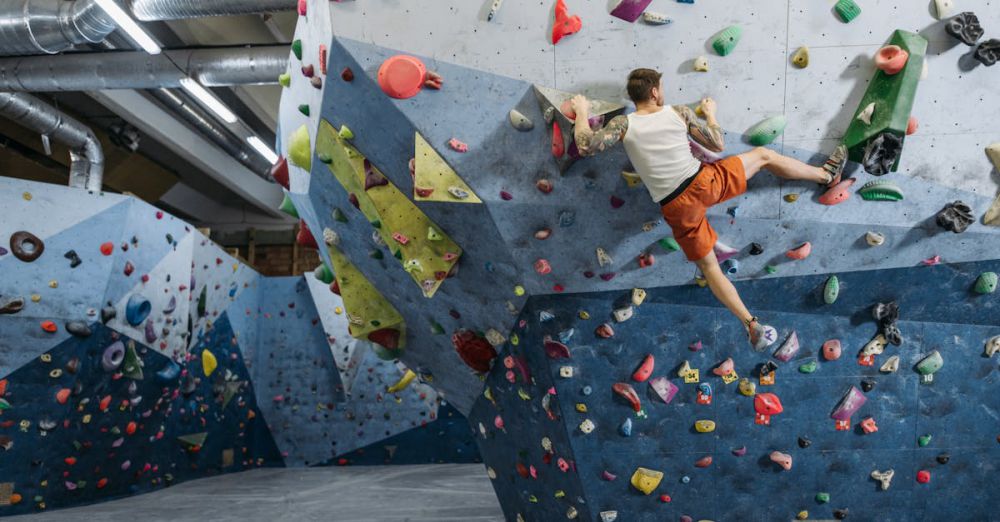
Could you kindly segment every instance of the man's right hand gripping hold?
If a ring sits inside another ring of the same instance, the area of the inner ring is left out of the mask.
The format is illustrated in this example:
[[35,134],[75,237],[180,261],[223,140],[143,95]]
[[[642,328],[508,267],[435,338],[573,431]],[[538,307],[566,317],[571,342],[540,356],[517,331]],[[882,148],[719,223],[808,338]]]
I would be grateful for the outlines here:
[[731,281],[724,275],[714,251],[718,236],[706,218],[708,208],[744,193],[749,179],[763,168],[784,179],[811,181],[825,185],[833,185],[839,181],[847,160],[847,149],[840,145],[822,167],[814,167],[762,147],[709,164],[703,164],[691,154],[689,138],[716,153],[724,150],[724,134],[716,119],[716,103],[710,98],[702,99],[700,108],[705,117],[703,122],[690,107],[683,105],[665,107],[660,73],[650,69],[637,69],[629,74],[627,90],[637,110],[626,116],[617,116],[596,132],[588,125],[589,103],[585,97],[578,95],[571,100],[576,113],[575,142],[583,156],[600,153],[622,141],[631,162],[656,203],[660,204],[663,216],[688,259],[696,264],[714,294],[745,326],[750,342],[756,350],[763,350],[777,339],[775,329],[760,323],[747,309]]

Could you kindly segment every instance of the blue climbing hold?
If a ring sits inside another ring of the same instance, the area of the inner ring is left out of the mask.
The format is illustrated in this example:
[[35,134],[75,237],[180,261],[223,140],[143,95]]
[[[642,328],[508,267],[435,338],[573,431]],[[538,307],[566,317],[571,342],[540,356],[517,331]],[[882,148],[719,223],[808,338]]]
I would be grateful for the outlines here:
[[157,378],[160,382],[167,383],[174,381],[179,376],[181,368],[173,360],[169,361],[165,367],[156,373]]
[[126,319],[129,324],[133,326],[138,326],[148,317],[151,311],[151,304],[149,300],[138,294],[133,294],[129,299],[126,305]]
[[632,423],[631,418],[626,418],[624,422],[621,425],[619,430],[622,436],[629,437],[632,433]]

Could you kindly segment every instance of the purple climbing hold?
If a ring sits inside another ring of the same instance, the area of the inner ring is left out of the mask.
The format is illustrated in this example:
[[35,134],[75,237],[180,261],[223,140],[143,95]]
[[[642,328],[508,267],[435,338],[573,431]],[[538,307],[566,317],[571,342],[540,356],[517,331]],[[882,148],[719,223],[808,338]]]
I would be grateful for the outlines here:
[[611,11],[611,15],[629,22],[635,22],[652,1],[653,0],[620,0],[617,6]]
[[649,380],[649,386],[666,404],[670,404],[674,397],[678,391],[678,387],[668,379],[665,377],[657,377]]
[[737,457],[741,457],[745,455],[747,452],[747,447],[745,446],[741,446],[743,447],[737,448],[732,450],[732,454]]
[[145,324],[144,330],[144,334],[146,342],[150,344],[157,340],[157,334],[152,320],[148,320]]
[[112,372],[118,369],[121,365],[125,357],[125,347],[123,341],[117,341],[105,349],[101,361],[103,369],[108,372]]
[[8,254],[8,250],[6,248],[0,247],[0,257],[4,256]]
[[838,403],[831,414],[831,418],[840,421],[849,421],[852,415],[858,411],[867,401],[867,399],[861,390],[856,387],[851,386]]
[[782,345],[774,352],[773,356],[774,358],[783,362],[787,362],[793,358],[799,351],[800,347],[796,332],[793,331]]

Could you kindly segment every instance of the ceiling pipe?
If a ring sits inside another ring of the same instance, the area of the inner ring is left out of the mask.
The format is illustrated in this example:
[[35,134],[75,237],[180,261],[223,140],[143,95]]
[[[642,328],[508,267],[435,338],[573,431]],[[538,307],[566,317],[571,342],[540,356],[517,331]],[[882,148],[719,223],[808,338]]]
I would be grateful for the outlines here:
[[69,187],[82,188],[92,192],[100,192],[102,187],[104,164],[104,155],[102,146],[96,136],[90,128],[36,97],[23,93],[12,93],[0,92],[0,114],[48,138],[67,145],[70,149],[71,162],[69,180]]
[[[77,45],[100,43],[117,28],[109,15],[92,0],[4,0],[0,5],[0,56],[10,56],[40,54],[55,54]],[[188,18],[266,13],[296,8],[296,1],[283,0],[133,0],[129,3],[134,16],[143,21],[170,20]]]
[[253,46],[170,50],[158,55],[149,55],[143,52],[121,51],[90,53],[77,53],[47,56],[0,58],[0,91],[48,92],[65,91],[86,91],[116,89],[140,89],[179,88],[181,78],[192,77],[207,87],[217,87],[258,84],[277,84],[279,75],[286,71],[289,54],[288,45]]

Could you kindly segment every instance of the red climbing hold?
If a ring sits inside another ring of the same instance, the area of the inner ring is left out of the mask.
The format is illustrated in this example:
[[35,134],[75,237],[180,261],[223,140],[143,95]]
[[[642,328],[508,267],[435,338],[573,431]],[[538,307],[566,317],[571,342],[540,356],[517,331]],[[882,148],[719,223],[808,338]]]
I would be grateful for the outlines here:
[[103,478],[99,479],[96,485],[97,489],[103,489],[108,483],[108,479],[106,478]]
[[137,426],[136,422],[132,421],[130,421],[127,425],[125,430],[127,435],[132,435],[136,432],[137,428]]
[[614,336],[614,331],[612,327],[609,323],[605,323],[595,328],[595,335],[602,338],[610,338]]
[[304,220],[300,220],[300,228],[296,240],[299,245],[307,248],[318,249],[318,245],[308,226]]
[[545,194],[551,193],[553,189],[553,185],[551,181],[547,179],[541,179],[536,182],[536,188],[541,192]]
[[315,67],[311,64],[305,65],[301,67],[302,74],[307,78],[311,78],[315,76]]
[[850,198],[850,187],[855,183],[855,179],[852,178],[844,180],[831,187],[819,198],[819,202],[824,205],[833,206],[842,203]]
[[653,254],[647,253],[643,253],[638,258],[638,264],[640,268],[647,268],[653,266],[655,262],[655,258]]
[[553,122],[553,128],[551,150],[552,155],[557,159],[562,157],[565,153],[565,145],[562,131],[558,123],[559,122]]
[[654,356],[649,353],[632,375],[632,379],[637,382],[644,382],[649,379],[654,368]]
[[321,74],[325,76],[327,75],[328,49],[325,44],[320,44],[319,49],[319,59]]
[[610,198],[610,204],[613,209],[617,209],[622,207],[625,203],[626,202],[622,199],[616,196],[612,195]]
[[613,391],[620,396],[627,400],[631,405],[634,411],[638,412],[642,410],[641,402],[638,395],[632,387],[632,386],[626,383],[615,383],[613,386]]
[[68,457],[64,459],[64,461],[67,465],[72,466],[76,464],[77,460],[75,457]]
[[67,403],[71,393],[71,389],[65,388],[59,390],[56,394],[56,399],[59,404],[65,404]]
[[793,260],[803,260],[807,258],[811,253],[811,244],[808,242],[806,242],[801,245],[793,249],[786,252],[786,257]]
[[507,201],[509,201],[513,199],[513,195],[509,192],[504,190],[501,190],[499,194],[502,200]]
[[412,97],[419,93],[423,86],[427,73],[424,63],[416,57],[405,55],[396,55],[385,60],[379,69],[377,76],[378,82],[383,91],[390,97],[398,99],[404,99]]
[[907,127],[906,132],[905,130],[906,135],[912,135],[916,133],[919,127],[919,123],[916,117],[911,116],[908,121]]
[[929,483],[931,479],[931,475],[929,471],[925,470],[920,470],[917,474],[916,479],[918,483],[924,484]]
[[570,358],[570,352],[568,347],[562,343],[554,340],[547,336],[544,339],[544,349],[547,356],[551,359],[563,359]]
[[896,45],[889,45],[880,49],[876,55],[875,60],[876,67],[883,71],[888,75],[894,75],[900,72],[906,64],[909,56],[907,51]]
[[442,76],[437,73],[433,71],[427,71],[424,81],[423,86],[432,89],[437,90],[441,89],[444,80]]
[[354,78],[354,73],[350,67],[345,67],[341,73],[341,77],[343,81],[348,82],[352,82]]
[[433,188],[425,188],[414,186],[414,190],[418,197],[424,198],[428,198],[433,194],[434,190]]
[[368,340],[390,350],[397,350],[400,346],[400,331],[392,328],[383,328],[370,333],[367,336]]
[[459,356],[465,364],[478,373],[485,373],[489,372],[493,361],[497,356],[496,349],[484,338],[469,330],[462,329],[454,333],[452,337],[452,342]]
[[659,498],[659,500],[663,503],[668,503],[672,500],[670,496],[666,494],[661,494]]
[[126,277],[130,276],[134,271],[134,266],[131,262],[127,261],[126,261],[123,272]]
[[695,466],[699,468],[707,468],[712,464],[713,460],[712,456],[707,456],[700,459],[695,462]]
[[287,158],[280,156],[277,162],[271,167],[270,174],[271,178],[276,182],[287,190],[290,189],[289,180],[289,171]]
[[58,329],[57,324],[52,321],[47,320],[40,323],[42,330],[48,333],[55,333]]
[[534,262],[534,268],[537,273],[544,275],[551,273],[552,269],[548,261],[544,259],[539,259]]
[[106,242],[101,245],[100,248],[101,253],[105,256],[109,256],[113,254],[114,249],[114,245],[110,242]]
[[778,397],[772,393],[758,393],[754,399],[754,405],[755,411],[759,414],[768,416],[783,413],[783,407]]
[[162,219],[164,214],[163,213],[162,211],[157,211],[155,215],[157,220],[161,220]]
[[552,35],[552,41],[553,45],[557,44],[563,37],[576,33],[582,28],[582,21],[579,16],[574,15],[570,16],[564,0],[557,0],[555,7],[555,20]]

